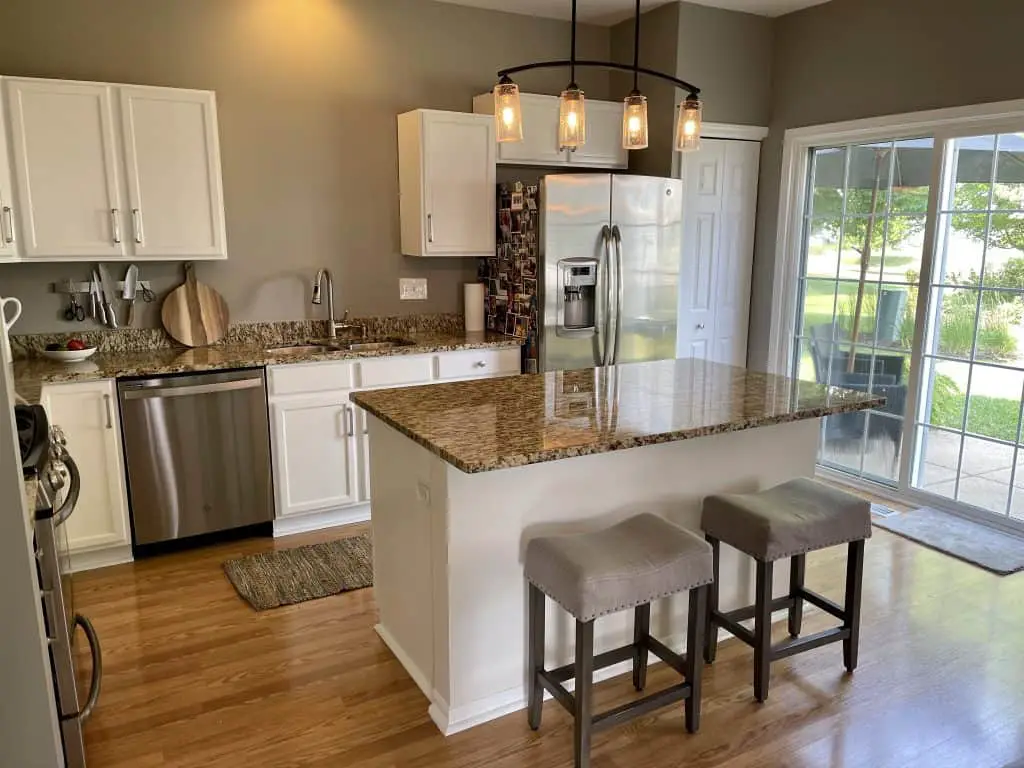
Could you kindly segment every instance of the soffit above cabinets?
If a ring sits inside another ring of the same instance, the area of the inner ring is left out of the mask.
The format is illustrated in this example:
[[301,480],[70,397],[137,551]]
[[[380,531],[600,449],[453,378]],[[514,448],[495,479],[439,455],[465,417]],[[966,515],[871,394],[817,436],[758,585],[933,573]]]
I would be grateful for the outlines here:
[[[438,0],[442,2],[508,12],[532,16],[570,20],[570,2],[566,0]],[[822,4],[829,0],[688,0],[697,4],[770,17],[775,17],[818,4]],[[606,26],[614,25],[631,17],[635,9],[634,0],[582,0],[578,8],[579,20],[584,23]],[[641,0],[641,8],[644,12],[667,4],[673,0]]]

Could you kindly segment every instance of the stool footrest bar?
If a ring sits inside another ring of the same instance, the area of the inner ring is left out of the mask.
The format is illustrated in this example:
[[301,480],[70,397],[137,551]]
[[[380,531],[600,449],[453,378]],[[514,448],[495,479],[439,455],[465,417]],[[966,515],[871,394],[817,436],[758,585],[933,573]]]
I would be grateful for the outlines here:
[[732,619],[727,615],[717,611],[712,611],[712,632],[714,626],[719,626],[725,629],[750,647],[755,647],[755,641],[753,632]]
[[[719,614],[734,622],[738,622],[754,618],[756,608],[755,604],[745,607],[726,612]],[[771,611],[773,612],[790,608],[795,600],[792,596],[785,596],[774,599],[771,604]]]
[[686,676],[686,657],[673,651],[658,640],[652,636],[648,635],[645,640],[646,648],[681,675]]
[[770,654],[772,661],[783,659],[801,652],[843,640],[847,639],[851,634],[849,629],[840,627],[827,630],[801,638],[788,640],[773,647]]
[[539,670],[537,673],[541,684],[570,714],[575,715],[576,704],[575,698],[559,681],[552,677],[551,672],[544,670]]
[[611,727],[628,721],[689,697],[692,689],[689,682],[679,684],[637,700],[629,702],[595,716],[592,721],[594,730]]
[[[594,656],[593,665],[594,670],[605,668],[614,664],[632,659],[634,645],[627,645],[604,652]],[[575,673],[575,665],[571,663],[546,672],[555,681],[562,682],[572,679]]]
[[845,621],[846,617],[846,612],[842,607],[830,600],[816,593],[801,587],[798,593],[798,596],[809,603],[830,614],[841,621]]

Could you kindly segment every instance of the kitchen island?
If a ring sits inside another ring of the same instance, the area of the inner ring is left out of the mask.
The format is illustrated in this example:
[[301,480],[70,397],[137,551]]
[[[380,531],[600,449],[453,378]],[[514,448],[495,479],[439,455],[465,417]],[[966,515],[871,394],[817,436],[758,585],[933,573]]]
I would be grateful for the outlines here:
[[[699,530],[701,499],[712,493],[753,491],[800,476],[813,476],[821,417],[873,408],[884,402],[879,397],[702,361],[673,360],[436,385],[354,393],[350,398],[373,417],[369,419],[375,594],[381,616],[377,631],[429,699],[429,714],[444,734],[454,733],[526,706],[526,591],[522,563],[526,543],[535,536],[598,529],[640,512],[655,512],[689,529]],[[720,591],[723,610],[753,602],[753,562],[723,546]],[[682,648],[686,622],[685,594],[652,605],[652,633],[677,650]],[[572,661],[572,618],[548,600],[547,662],[552,667]],[[600,619],[595,628],[595,652],[632,642],[631,612]],[[775,582],[779,596],[786,591],[786,568],[779,562]],[[627,664],[602,670],[606,677],[626,671]]]

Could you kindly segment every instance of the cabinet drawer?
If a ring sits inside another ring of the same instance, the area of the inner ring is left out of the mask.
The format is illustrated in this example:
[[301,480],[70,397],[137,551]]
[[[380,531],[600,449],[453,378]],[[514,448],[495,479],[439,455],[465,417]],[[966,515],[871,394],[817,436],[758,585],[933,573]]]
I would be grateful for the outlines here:
[[401,356],[361,361],[358,386],[364,388],[371,388],[403,384],[430,383],[432,376],[431,357],[420,355],[414,356]]
[[351,388],[353,384],[353,374],[354,364],[350,362],[322,363],[273,366],[268,369],[268,392],[271,396],[318,392],[326,392]]
[[512,375],[520,373],[520,348],[509,348],[507,349],[483,349],[439,354],[436,358],[436,375],[438,379],[448,379],[491,376],[496,375]]

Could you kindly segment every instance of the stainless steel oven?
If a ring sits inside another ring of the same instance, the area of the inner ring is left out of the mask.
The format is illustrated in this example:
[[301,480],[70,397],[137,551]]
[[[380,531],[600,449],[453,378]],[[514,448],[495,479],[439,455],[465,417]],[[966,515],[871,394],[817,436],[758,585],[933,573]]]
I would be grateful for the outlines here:
[[[48,433],[47,459],[23,471],[36,473],[39,480],[39,494],[36,501],[34,533],[38,576],[41,589],[44,615],[65,758],[66,768],[84,768],[86,764],[82,726],[92,712],[98,700],[102,675],[102,657],[98,638],[90,621],[75,610],[73,584],[65,523],[75,511],[83,481],[73,457],[68,453],[64,436],[59,427],[50,427]],[[81,635],[88,645],[89,666],[85,669],[78,665],[85,655],[77,655],[76,640]],[[35,418],[45,420],[45,414],[40,410]]]

